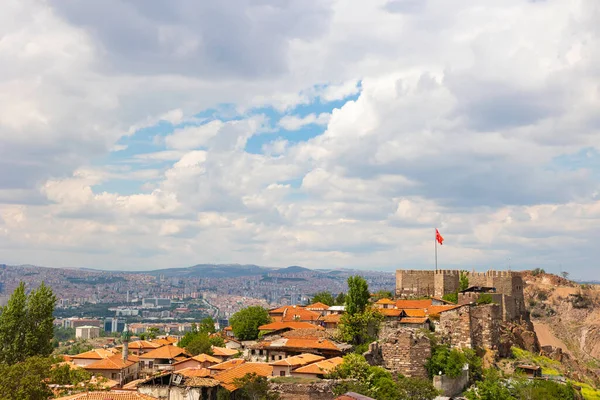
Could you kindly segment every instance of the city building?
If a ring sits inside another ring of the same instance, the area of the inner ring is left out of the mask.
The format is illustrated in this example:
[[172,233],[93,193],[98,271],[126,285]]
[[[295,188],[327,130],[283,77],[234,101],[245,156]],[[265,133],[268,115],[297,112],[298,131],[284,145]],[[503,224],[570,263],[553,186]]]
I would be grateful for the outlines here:
[[81,339],[86,340],[96,338],[100,336],[100,328],[96,326],[80,326],[76,328],[75,329],[75,336],[77,339]]

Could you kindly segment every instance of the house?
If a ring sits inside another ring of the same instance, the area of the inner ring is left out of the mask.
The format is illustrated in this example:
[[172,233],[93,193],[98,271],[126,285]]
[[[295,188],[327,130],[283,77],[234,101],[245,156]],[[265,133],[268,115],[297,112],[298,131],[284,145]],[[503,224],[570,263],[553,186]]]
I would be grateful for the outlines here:
[[432,299],[423,299],[421,300],[396,300],[396,308],[401,309],[426,309],[434,304]]
[[177,362],[173,364],[174,371],[176,371],[188,368],[207,368],[211,366],[222,362],[221,359],[216,358],[206,354],[199,354],[199,355]]
[[294,369],[301,367],[314,362],[320,361],[325,359],[324,357],[308,353],[304,353],[299,355],[290,357],[273,362],[269,363],[273,368],[273,376],[291,376]]
[[194,367],[190,367],[188,368],[182,369],[175,371],[178,374],[187,377],[209,377],[211,376],[211,372],[208,368]]
[[239,358],[235,359],[233,359],[217,364],[213,365],[207,368],[210,370],[211,375],[216,375],[219,373],[224,371],[238,366],[247,362],[243,359]]
[[184,349],[171,345],[163,346],[139,356],[140,364],[140,372],[151,373],[159,371],[172,370],[175,363],[181,361],[190,357],[190,354]]
[[95,362],[84,367],[84,369],[96,376],[102,376],[107,379],[117,381],[120,386],[138,378],[139,368],[139,360],[137,356],[133,355],[128,355],[116,354],[112,356]]
[[430,329],[430,322],[429,318],[425,317],[405,317],[399,319],[399,325],[402,326],[415,329]]
[[336,357],[334,358],[328,359],[312,363],[311,364],[294,369],[291,374],[292,376],[310,378],[322,378],[326,375],[330,373],[339,365],[343,363],[343,357]]
[[94,349],[86,352],[71,356],[70,357],[74,365],[84,367],[91,364],[103,359],[107,358],[119,353],[118,349],[112,348],[104,349],[100,348],[98,349]]
[[325,311],[324,315],[339,314],[343,314],[345,311],[345,306],[331,306]]
[[327,310],[330,306],[320,302],[316,302],[316,303],[311,304],[304,307],[305,309],[316,312],[321,313],[319,314],[324,315]]
[[142,382],[138,383],[137,388],[139,393],[149,396],[153,399],[163,399],[167,400],[184,399],[199,399],[216,400],[220,382],[215,379],[207,377],[187,377],[175,372],[171,372],[152,377]]
[[243,377],[248,374],[255,374],[259,376],[267,377],[272,376],[273,367],[271,365],[264,363],[245,363],[236,367],[235,367],[222,372],[214,376],[214,379],[216,379],[220,382],[221,386],[230,391],[234,392],[237,388],[234,383],[235,380]]
[[292,321],[287,322],[274,322],[264,325],[258,327],[259,331],[262,332],[262,338],[268,337],[274,335],[278,335],[288,331],[302,329],[325,329],[320,326],[308,322]]
[[259,357],[264,356],[267,361],[277,361],[292,356],[299,355],[303,353],[308,353],[320,355],[328,358],[342,355],[350,346],[348,345],[335,343],[329,339],[321,338],[284,338],[274,340],[261,342],[251,348],[251,354],[257,354]]
[[[163,345],[153,341],[147,340],[138,340],[129,342],[128,347],[129,351],[130,351],[134,354],[139,356],[147,353],[158,348],[162,347]],[[116,346],[119,347],[121,346]]]
[[390,299],[386,298],[383,298],[374,303],[375,307],[376,308],[383,309],[387,309],[396,308],[396,302]]
[[326,330],[330,330],[335,329],[339,326],[342,314],[328,314],[330,315],[325,315],[320,318],[319,322]]
[[129,391],[112,390],[110,391],[100,391],[81,393],[58,398],[54,400],[108,400],[106,399],[115,400],[157,400],[157,397],[153,397],[145,394]]
[[274,322],[280,321],[281,322],[290,322],[294,321],[303,322],[312,322],[314,325],[321,315],[319,312],[308,310],[300,306],[294,305],[292,306],[287,306],[281,307],[277,309],[270,313],[271,317],[273,318]]
[[211,355],[215,358],[219,359],[220,361],[224,361],[230,359],[239,353],[239,350],[235,349],[232,349],[221,347],[212,346],[211,351],[212,349],[213,355]]
[[520,364],[516,366],[516,371],[518,371],[524,373],[527,377],[531,379],[534,378],[541,378],[542,376],[542,371],[541,367],[533,365]]

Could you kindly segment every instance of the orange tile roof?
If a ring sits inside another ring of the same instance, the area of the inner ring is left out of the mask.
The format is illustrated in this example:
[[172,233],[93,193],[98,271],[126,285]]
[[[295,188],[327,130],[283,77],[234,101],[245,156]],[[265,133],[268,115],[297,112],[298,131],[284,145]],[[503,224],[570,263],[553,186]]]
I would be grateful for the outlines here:
[[291,348],[314,349],[318,349],[339,350],[337,346],[332,342],[328,340],[324,339],[307,339],[295,338],[291,338],[286,341],[285,347]]
[[391,309],[379,308],[381,309],[376,309],[379,313],[387,317],[397,317],[401,315],[402,310],[396,309]]
[[213,370],[227,370],[245,363],[245,360],[240,358],[235,358],[237,359],[233,359],[217,364],[208,367],[208,369]]
[[234,380],[244,377],[245,375],[254,373],[259,376],[268,377],[272,375],[273,368],[271,365],[264,363],[244,363],[244,364],[220,373],[214,376],[214,378],[220,381],[222,386],[229,391],[233,391],[238,388],[233,384]]
[[131,391],[99,391],[93,392],[81,393],[64,397],[57,398],[56,400],[155,400],[158,398]]
[[99,348],[101,349],[94,349],[86,352],[71,356],[72,359],[96,359],[98,360],[110,357],[119,352],[118,350],[113,348],[109,349],[105,349]]
[[142,340],[137,340],[139,341],[135,341],[129,342],[128,347],[130,349],[137,349],[142,350],[155,349],[161,347],[162,345],[158,343],[152,341]]
[[191,368],[186,368],[176,371],[174,371],[174,373],[182,375],[186,377],[209,377],[211,374],[209,369],[205,368],[201,368],[189,367]]
[[320,356],[308,353],[304,353],[296,356],[290,357],[270,363],[270,365],[277,366],[288,366],[297,367],[306,365],[315,362],[320,361],[325,359],[325,357]]
[[311,310],[326,310],[330,307],[329,306],[321,302],[318,302],[305,306],[306,309]]
[[176,343],[178,340],[172,337],[169,337],[165,338],[161,338],[153,340],[153,343],[156,343],[160,345],[168,345]]
[[427,308],[427,312],[430,317],[437,317],[443,312],[452,310],[460,307],[463,305],[442,305],[436,306],[432,305]]
[[191,358],[194,360],[202,363],[206,362],[219,363],[222,361],[219,359],[203,353],[195,356]]
[[122,354],[116,354],[112,356],[95,362],[84,367],[87,370],[121,370],[131,366],[135,364],[139,361],[138,357],[134,355],[128,355],[128,361],[123,363]]
[[[269,310],[269,314],[279,314],[284,313],[287,308],[291,306],[282,306],[277,308]],[[302,307],[300,306],[293,306],[296,307]]]
[[264,325],[260,326],[258,329],[262,331],[274,331],[284,329],[313,329],[317,327],[315,325],[308,322],[291,321],[287,322],[274,322]]
[[327,323],[339,323],[341,319],[342,315],[340,314],[330,314],[321,317],[320,320]]
[[426,314],[425,310],[421,309],[403,309],[405,310],[401,310],[409,317],[424,317],[427,315]]
[[140,356],[140,358],[145,359],[174,359],[179,356],[189,356],[186,350],[172,345],[163,346],[149,352]]
[[390,299],[386,298],[383,298],[379,300],[374,304],[393,305],[397,304],[396,303],[396,302]]
[[430,299],[426,299],[424,300],[396,300],[396,307],[400,309],[424,309],[431,306],[432,304],[432,300]]
[[281,319],[283,322],[292,321],[316,321],[321,315],[320,313],[304,309],[305,308],[292,307],[288,307],[286,312],[285,312]]
[[219,347],[213,346],[212,348],[213,356],[226,357],[232,356],[238,353],[239,352],[238,350],[230,349],[223,347]]
[[125,389],[129,389],[136,390],[138,386],[138,384],[143,382],[147,379],[145,378],[141,378],[143,379],[138,379],[130,382],[122,386],[124,387],[121,388]]
[[327,374],[334,370],[337,366],[343,363],[343,358],[339,357],[333,358],[317,362],[295,369],[293,373],[319,374]]
[[400,319],[400,323],[413,324],[421,324],[425,323],[428,319],[427,317],[418,318],[406,317],[408,318],[404,318]]

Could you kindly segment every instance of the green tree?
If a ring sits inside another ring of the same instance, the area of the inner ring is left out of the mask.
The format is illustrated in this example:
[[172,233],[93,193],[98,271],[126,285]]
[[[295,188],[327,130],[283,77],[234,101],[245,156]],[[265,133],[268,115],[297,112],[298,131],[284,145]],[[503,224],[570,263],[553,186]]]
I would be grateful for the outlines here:
[[478,382],[464,394],[467,399],[472,400],[517,400],[512,395],[510,391],[502,381],[500,375],[496,369],[489,369],[484,372],[484,379]]
[[62,342],[75,339],[75,330],[74,328],[70,328],[56,327],[54,330],[54,337],[57,341]]
[[477,299],[476,304],[479,305],[487,304],[491,304],[493,303],[493,299],[491,294],[487,293],[482,293]]
[[439,394],[430,380],[417,378],[411,378],[400,376],[397,383],[400,394],[397,398],[407,400],[433,400]]
[[467,362],[467,356],[461,350],[455,349],[451,349],[446,345],[437,345],[432,348],[432,353],[431,357],[427,359],[425,366],[428,372],[430,378],[441,373],[446,375],[451,378],[455,378],[461,375],[463,367]]
[[216,332],[214,319],[211,317],[207,317],[202,320],[198,326],[198,331],[203,332],[210,334],[214,333]]
[[52,339],[54,334],[53,321],[53,313],[56,299],[51,289],[42,283],[38,289],[31,292],[28,297],[25,292],[25,284],[21,282],[11,296],[6,306],[0,309],[0,363],[13,364],[34,355],[47,356],[53,352]]
[[346,297],[346,312],[351,315],[363,312],[366,308],[369,302],[370,294],[366,280],[360,276],[350,276],[347,281],[349,290]]
[[469,288],[469,282],[468,275],[466,271],[462,271],[460,272],[459,285],[459,291],[461,291],[465,290]]
[[184,348],[193,356],[200,354],[207,354],[212,355],[211,343],[209,339],[208,334],[204,333],[197,333],[189,343]]
[[335,301],[334,297],[331,293],[326,291],[316,293],[313,297],[312,296],[311,303],[315,303],[320,302],[329,306],[330,306],[334,305]]
[[241,340],[253,340],[257,339],[259,332],[258,326],[268,324],[271,320],[267,310],[260,306],[250,306],[239,311],[231,317],[230,322],[234,335]]
[[345,305],[346,298],[346,294],[342,292],[341,292],[336,296],[335,301],[335,305]]
[[155,327],[148,327],[146,331],[146,337],[149,339],[156,339],[160,331],[159,328]]
[[217,335],[213,335],[209,337],[209,340],[212,346],[219,347],[224,347],[225,345],[225,341],[222,336]]
[[51,362],[51,358],[31,357],[23,361],[12,365],[6,364],[0,364],[0,398],[4,400],[47,400],[52,394],[45,381],[50,374]]
[[239,389],[236,393],[236,399],[245,400],[277,400],[281,397],[276,393],[269,391],[269,383],[265,377],[253,373],[251,374],[247,374],[243,377],[234,379],[233,383]]
[[338,330],[339,338],[343,341],[355,345],[362,345],[370,343],[376,340],[380,326],[384,318],[382,314],[376,310],[368,308],[362,312],[354,314],[345,313],[341,316]]
[[458,303],[458,293],[456,292],[452,292],[454,293],[448,293],[442,296],[442,299],[450,302],[456,304]]

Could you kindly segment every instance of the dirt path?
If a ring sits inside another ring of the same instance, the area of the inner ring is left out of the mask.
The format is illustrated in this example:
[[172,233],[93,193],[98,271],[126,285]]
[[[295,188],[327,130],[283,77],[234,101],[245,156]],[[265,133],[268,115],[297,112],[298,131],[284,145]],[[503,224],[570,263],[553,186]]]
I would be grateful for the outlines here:
[[571,354],[565,344],[553,334],[549,326],[544,323],[540,322],[533,322],[534,328],[535,331],[541,346],[550,345],[554,347],[560,347],[564,353],[568,353]]

